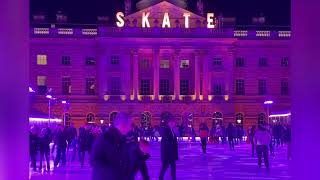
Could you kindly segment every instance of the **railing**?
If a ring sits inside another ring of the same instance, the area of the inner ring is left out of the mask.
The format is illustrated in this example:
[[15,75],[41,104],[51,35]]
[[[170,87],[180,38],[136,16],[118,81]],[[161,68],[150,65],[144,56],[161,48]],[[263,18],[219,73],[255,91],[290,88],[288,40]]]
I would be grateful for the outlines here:
[[291,31],[272,30],[245,30],[223,29],[192,28],[187,29],[183,28],[143,28],[127,27],[123,28],[111,27],[87,28],[62,28],[34,27],[31,31],[31,36],[42,37],[55,37],[59,36],[78,37],[86,38],[99,37],[156,37],[160,38],[162,37],[173,38],[177,37],[194,38],[227,38],[250,39],[290,39],[291,35]]

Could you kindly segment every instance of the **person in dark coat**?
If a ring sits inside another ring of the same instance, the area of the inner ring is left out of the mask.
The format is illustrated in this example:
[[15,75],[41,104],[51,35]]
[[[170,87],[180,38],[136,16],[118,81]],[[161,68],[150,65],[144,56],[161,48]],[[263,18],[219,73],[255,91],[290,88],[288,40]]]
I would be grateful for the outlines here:
[[209,129],[205,123],[201,123],[199,131],[199,133],[201,140],[201,144],[203,153],[206,154],[206,149],[209,132]]
[[227,130],[227,134],[229,143],[230,150],[234,150],[234,130],[235,128],[232,123],[229,123],[226,132]]
[[248,136],[249,134],[249,139],[252,146],[252,157],[254,157],[254,153],[255,147],[253,139],[256,131],[256,127],[254,124],[250,130]]
[[88,144],[87,139],[88,141],[87,134],[87,133],[85,129],[86,128],[80,127],[79,132],[78,142],[79,158],[81,165],[82,168],[84,166],[85,152],[88,151],[89,147],[88,149]]
[[175,120],[172,118],[168,120],[168,126],[163,128],[162,130],[161,149],[161,157],[162,165],[159,178],[161,180],[165,179],[164,178],[165,173],[169,166],[170,164],[171,170],[171,176],[173,180],[176,180],[176,162],[178,159],[178,148],[177,137],[175,134],[173,129],[176,125]]
[[62,161],[62,165],[66,165],[66,157],[67,139],[67,129],[62,126],[61,127],[60,126],[56,135],[57,153],[54,163],[54,165],[56,168],[58,164]]
[[38,149],[39,139],[38,135],[37,134],[37,130],[35,126],[32,126],[29,134],[29,150],[31,161],[31,165],[34,171],[36,171],[36,157]]
[[119,112],[117,115],[114,122],[114,127],[110,127],[110,129],[99,136],[94,143],[92,149],[90,159],[91,164],[92,168],[92,180],[131,180],[133,176],[133,170],[130,166],[130,157],[129,148],[126,142],[126,134],[130,131],[131,127],[131,121],[127,114]]
[[50,146],[49,146],[51,142],[51,137],[46,127],[41,130],[41,132],[39,140],[40,159],[40,166],[39,170],[41,171],[43,166],[42,167],[42,162],[45,156],[45,159],[47,167],[47,171],[50,171],[50,166],[49,162]]
[[143,180],[150,180],[150,176],[149,175],[147,166],[146,162],[150,157],[149,151],[150,147],[148,141],[142,139],[139,143],[136,142],[130,143],[130,166],[131,166],[133,171],[132,176],[130,179],[134,179],[135,176],[140,170]]

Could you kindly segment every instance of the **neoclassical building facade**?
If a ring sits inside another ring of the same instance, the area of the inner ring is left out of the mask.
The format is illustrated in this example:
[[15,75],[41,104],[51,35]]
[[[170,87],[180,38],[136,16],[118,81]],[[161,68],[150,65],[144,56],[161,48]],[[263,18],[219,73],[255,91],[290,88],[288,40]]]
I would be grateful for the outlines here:
[[[230,122],[248,127],[266,120],[268,115],[278,112],[290,111],[290,65],[289,48],[291,32],[286,30],[272,29],[265,30],[253,29],[244,29],[217,27],[213,29],[207,28],[207,16],[198,15],[169,2],[162,1],[132,14],[124,14],[125,23],[123,27],[97,25],[93,27],[52,24],[48,27],[38,24],[31,26],[30,79],[30,86],[36,90],[31,102],[31,108],[48,114],[49,108],[47,94],[51,95],[57,100],[50,100],[50,115],[61,118],[66,114],[67,125],[70,121],[77,126],[88,123],[111,123],[116,113],[120,111],[129,113],[133,118],[135,123],[145,126],[152,126],[159,125],[164,117],[170,114],[180,123],[189,122],[197,129],[200,122],[205,122],[210,126],[219,123],[225,124]],[[144,12],[150,12],[149,20],[151,28],[142,28],[142,18]],[[164,13],[168,13],[170,17],[170,27],[161,27]],[[189,27],[185,28],[184,13],[189,13]],[[65,99],[69,104],[69,108],[64,108],[64,104],[58,102]],[[267,100],[272,100],[274,104],[267,106],[263,103]]]

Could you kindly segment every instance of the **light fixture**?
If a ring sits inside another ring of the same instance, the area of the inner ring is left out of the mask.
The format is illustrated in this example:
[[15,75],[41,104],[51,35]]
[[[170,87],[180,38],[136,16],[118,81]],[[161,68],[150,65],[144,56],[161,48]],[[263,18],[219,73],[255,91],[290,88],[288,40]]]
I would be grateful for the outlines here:
[[102,120],[101,118],[100,123],[103,124],[104,122],[103,118]]
[[61,103],[63,104],[67,104],[67,101],[66,100],[62,100]]
[[238,119],[236,120],[238,124],[241,124],[242,119],[241,121],[241,119]]
[[46,95],[47,100],[48,99],[52,99],[52,95],[48,95],[50,94]]
[[31,88],[33,87],[29,87],[29,93],[34,93],[35,91]]
[[[37,122],[35,123],[39,122],[37,123],[44,122],[49,122],[49,119],[47,118],[37,118],[29,117],[29,122]],[[60,119],[50,119],[50,122],[55,122],[60,123],[63,121]]]
[[269,104],[273,104],[273,101],[269,100],[267,101],[265,101],[264,104],[269,105]]

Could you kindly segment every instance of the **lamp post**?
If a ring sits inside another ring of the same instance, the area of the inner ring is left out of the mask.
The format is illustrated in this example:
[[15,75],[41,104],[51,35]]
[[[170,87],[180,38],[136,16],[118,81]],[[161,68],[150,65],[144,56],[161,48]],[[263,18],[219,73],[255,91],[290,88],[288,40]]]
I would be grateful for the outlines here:
[[52,95],[48,94],[47,93],[46,97],[48,100],[48,117],[49,115],[48,120],[50,121],[48,121],[50,125],[51,113],[51,103]]
[[272,100],[268,100],[263,103],[267,106],[267,113],[268,125],[270,123],[269,120],[270,108],[269,110],[270,106],[274,103],[273,102]]

